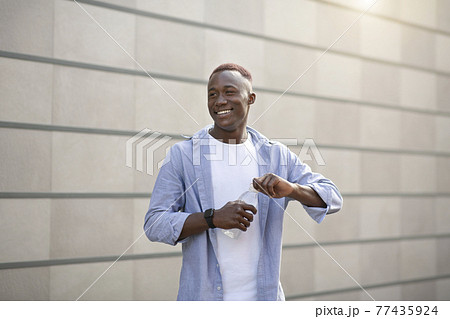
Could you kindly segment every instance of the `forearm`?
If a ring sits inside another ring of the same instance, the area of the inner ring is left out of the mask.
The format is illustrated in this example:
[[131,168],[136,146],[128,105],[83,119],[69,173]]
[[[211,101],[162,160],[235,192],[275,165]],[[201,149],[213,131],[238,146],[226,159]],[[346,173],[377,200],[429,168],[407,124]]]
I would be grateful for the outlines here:
[[193,213],[189,215],[185,222],[182,230],[178,239],[178,241],[188,237],[202,232],[207,230],[209,227],[204,217],[204,213],[202,212],[198,212],[200,213]]
[[311,207],[320,207],[324,208],[327,207],[326,203],[323,201],[321,197],[317,194],[315,190],[308,186],[300,185],[301,184],[292,183],[293,191],[288,196],[298,201],[304,205]]

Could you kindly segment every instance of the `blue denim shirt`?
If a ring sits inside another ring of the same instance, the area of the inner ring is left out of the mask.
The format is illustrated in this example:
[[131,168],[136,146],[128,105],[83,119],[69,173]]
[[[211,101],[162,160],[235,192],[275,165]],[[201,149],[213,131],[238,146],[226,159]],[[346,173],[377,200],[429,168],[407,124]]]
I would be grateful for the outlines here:
[[[145,219],[144,230],[149,240],[175,245],[182,242],[183,259],[177,300],[223,300],[222,280],[217,257],[217,244],[214,230],[209,230],[177,241],[186,219],[191,213],[202,212],[213,207],[213,192],[211,176],[211,168],[207,155],[215,153],[209,149],[208,130],[211,126],[207,126],[189,139],[175,144],[171,149],[158,175]],[[269,173],[273,173],[291,182],[312,187],[326,204],[326,208],[303,206],[309,216],[319,223],[324,219],[325,215],[339,211],[343,201],[337,187],[329,180],[314,172],[283,144],[271,141],[249,126],[248,131],[252,136],[257,152],[259,176]],[[282,231],[284,212],[291,198],[273,199],[259,192],[257,209],[259,216],[261,235],[261,253],[257,270],[257,292],[258,300],[284,300],[284,294],[279,280],[280,274],[282,239]]]

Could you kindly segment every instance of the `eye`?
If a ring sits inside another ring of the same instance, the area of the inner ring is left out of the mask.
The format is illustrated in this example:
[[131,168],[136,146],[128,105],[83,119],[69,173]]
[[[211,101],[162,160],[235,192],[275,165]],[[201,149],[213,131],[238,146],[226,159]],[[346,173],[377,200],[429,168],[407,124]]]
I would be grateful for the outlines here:
[[210,94],[209,92],[209,97],[215,97],[216,95],[216,93],[215,92],[211,92]]
[[227,95],[231,95],[235,93],[234,91],[228,90],[226,92]]

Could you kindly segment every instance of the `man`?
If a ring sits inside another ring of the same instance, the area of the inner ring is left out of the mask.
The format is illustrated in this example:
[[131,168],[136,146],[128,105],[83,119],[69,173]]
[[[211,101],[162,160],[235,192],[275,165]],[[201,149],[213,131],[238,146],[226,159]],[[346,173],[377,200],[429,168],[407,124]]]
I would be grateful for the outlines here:
[[[290,199],[299,201],[310,216],[319,224],[327,214],[339,211],[342,205],[342,197],[334,184],[323,176],[313,172],[282,144],[271,141],[247,125],[248,114],[257,97],[252,90],[252,75],[243,67],[233,64],[222,64],[213,71],[208,81],[208,109],[214,123],[198,132],[190,139],[176,144],[172,147],[158,176],[145,220],[144,229],[149,240],[175,245],[182,242],[183,259],[178,296],[178,300],[285,300],[279,279],[281,258],[283,213]],[[258,191],[257,198],[253,203],[237,200],[240,194],[249,189],[249,183]],[[238,230],[240,237],[229,238],[224,230]]]

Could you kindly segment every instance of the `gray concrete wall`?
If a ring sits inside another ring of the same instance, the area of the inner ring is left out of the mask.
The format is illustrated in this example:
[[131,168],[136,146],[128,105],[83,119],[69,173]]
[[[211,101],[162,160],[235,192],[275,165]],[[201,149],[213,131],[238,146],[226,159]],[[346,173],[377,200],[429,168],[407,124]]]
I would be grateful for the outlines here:
[[[75,300],[129,247],[124,259],[115,263],[83,296],[82,300],[175,300],[181,263],[180,248],[153,243],[141,236],[143,220],[155,178],[125,165],[125,142],[144,127],[167,134],[190,134],[211,122],[206,109],[206,80],[213,68],[224,62],[237,62],[252,71],[257,99],[249,122],[269,138],[313,138],[327,165],[306,162],[334,181],[344,195],[345,209],[316,226],[297,203],[290,206],[285,221],[281,280],[289,300],[371,300],[357,285],[358,281],[376,300],[450,300],[450,284],[450,4],[448,0],[400,0],[380,1],[365,15],[273,106],[268,106],[322,54],[360,14],[369,3],[361,0],[235,1],[128,1],[87,1],[47,0],[0,0],[0,300]],[[81,6],[174,98],[169,97],[89,16]],[[198,124],[172,100],[183,106]],[[323,248],[341,265],[336,265]],[[323,244],[319,248],[312,238]],[[291,147],[298,153],[301,147]]]

